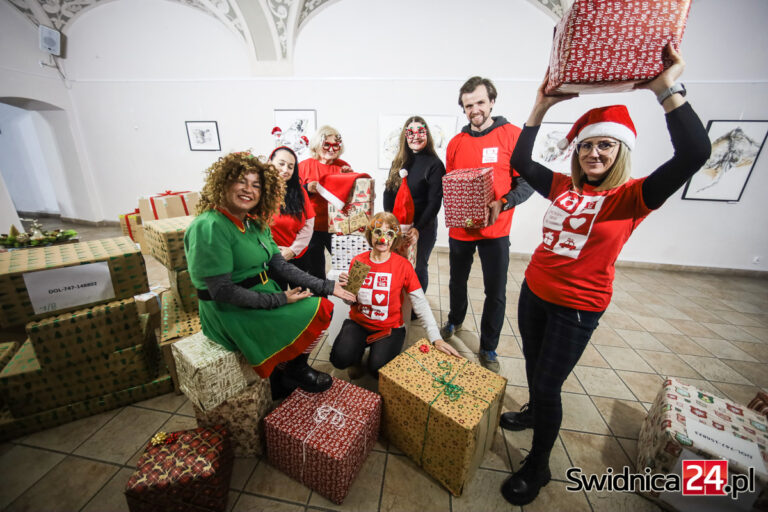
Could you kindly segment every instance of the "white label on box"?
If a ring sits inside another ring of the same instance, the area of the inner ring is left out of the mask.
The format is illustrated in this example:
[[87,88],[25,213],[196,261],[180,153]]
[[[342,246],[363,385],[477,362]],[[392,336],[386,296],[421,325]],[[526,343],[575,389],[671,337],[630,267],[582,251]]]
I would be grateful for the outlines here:
[[35,314],[47,313],[87,304],[106,301],[115,298],[108,262],[96,262],[88,264],[24,273],[23,277]]
[[754,467],[756,471],[766,474],[766,469],[757,444],[753,441],[737,438],[729,432],[721,431],[702,423],[694,416],[686,414],[686,425],[688,436],[696,446],[710,454],[731,460],[748,467]]

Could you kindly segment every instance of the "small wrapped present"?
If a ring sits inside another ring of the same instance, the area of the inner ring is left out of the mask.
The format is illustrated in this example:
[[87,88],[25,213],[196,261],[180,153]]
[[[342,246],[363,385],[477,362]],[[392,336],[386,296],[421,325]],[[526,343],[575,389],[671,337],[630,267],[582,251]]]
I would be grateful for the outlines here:
[[133,212],[119,215],[119,219],[123,235],[131,238],[134,242],[139,243],[135,235],[136,230],[141,226],[141,216],[138,209]]
[[231,352],[199,332],[175,343],[171,347],[175,362],[180,389],[194,405],[205,412],[212,410],[228,399],[235,396],[259,378],[251,366],[239,352]]
[[368,222],[369,217],[373,215],[374,204],[371,200],[370,202],[355,202],[347,204],[342,211],[329,203],[328,212],[329,232],[339,234],[344,234],[359,233],[364,229]]
[[486,227],[488,220],[488,210],[487,205],[494,199],[493,167],[460,169],[449,172],[442,179],[443,186],[446,228],[461,228],[472,229]]
[[208,412],[203,411],[197,407],[193,406],[198,426],[202,427],[218,425],[224,425],[230,433],[235,456],[242,457],[254,457],[263,455],[264,437],[262,420],[273,407],[272,393],[269,379],[260,379],[239,393]]
[[417,242],[411,243],[407,242],[406,238],[412,226],[408,225],[402,225],[401,230],[403,239],[400,244],[396,251],[396,253],[406,258],[412,265],[415,269],[416,264],[417,250]]
[[149,248],[150,254],[169,270],[181,270],[187,267],[186,257],[184,247],[184,236],[187,228],[195,217],[189,216],[152,221],[144,221],[144,239]]
[[[768,495],[768,422],[765,417],[743,406],[702,391],[673,378],[668,378],[661,388],[642,425],[638,439],[637,472],[642,473],[648,467],[655,473],[667,474],[672,473],[682,474],[682,461],[689,459],[728,459],[728,473],[746,474],[754,467],[756,496],[763,495],[759,500],[764,502]],[[660,502],[667,508],[678,509],[680,496],[678,492],[661,493],[651,492],[647,496]],[[741,496],[739,502],[748,497]],[[731,498],[723,498],[729,503]]]
[[371,249],[365,237],[356,235],[331,235],[331,242],[332,246],[331,255],[332,270],[348,271],[353,258],[357,255]]
[[128,481],[124,490],[130,512],[170,512],[211,511],[222,512],[226,510],[230,483],[234,462],[234,457],[228,432],[223,425],[169,433],[159,432],[153,437],[137,464],[137,468]]
[[651,0],[640,2],[619,2],[612,0],[576,0],[570,9],[561,19],[556,28],[550,57],[549,80],[545,90],[547,94],[559,93],[610,92],[631,91],[636,83],[649,80],[659,75],[665,68],[663,49],[670,40],[679,46],[692,0]]
[[197,290],[193,285],[188,270],[169,270],[168,272],[170,285],[172,293],[174,293],[177,300],[185,312],[198,312],[198,301]]
[[139,209],[141,216],[144,221],[155,220],[186,216],[196,216],[196,207],[201,195],[197,192],[187,191],[166,191],[162,193],[145,196],[139,198]]
[[493,438],[498,426],[506,383],[506,379],[467,360],[447,355],[437,350],[426,340],[420,340],[379,370],[379,389],[384,403],[383,430],[387,438],[453,494],[459,496],[493,442]]
[[128,236],[62,245],[27,249],[0,253],[0,329],[25,324],[34,318],[81,308],[94,304],[131,297],[149,290],[144,260],[135,243]]
[[200,320],[197,311],[189,313],[185,311],[173,293],[162,293],[162,306],[161,333],[160,342],[165,342],[197,333],[201,330]]
[[323,393],[309,394],[298,389],[264,419],[269,460],[272,465],[337,504],[341,504],[348,492],[351,485],[378,438],[381,412],[381,397],[375,393],[334,378],[332,387]]
[[344,288],[351,293],[356,294],[358,293],[371,268],[370,266],[358,260],[353,262],[349,270],[348,277],[348,281]]

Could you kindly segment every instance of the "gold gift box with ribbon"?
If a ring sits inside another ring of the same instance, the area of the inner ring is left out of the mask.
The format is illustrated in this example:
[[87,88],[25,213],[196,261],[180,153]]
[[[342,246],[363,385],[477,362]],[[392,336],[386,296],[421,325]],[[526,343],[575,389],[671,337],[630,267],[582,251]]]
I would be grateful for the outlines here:
[[451,356],[436,350],[427,340],[421,340],[394,359],[379,371],[379,391],[383,399],[383,432],[392,443],[456,496],[460,496],[465,486],[491,446],[498,426],[506,383],[506,379],[465,359]]

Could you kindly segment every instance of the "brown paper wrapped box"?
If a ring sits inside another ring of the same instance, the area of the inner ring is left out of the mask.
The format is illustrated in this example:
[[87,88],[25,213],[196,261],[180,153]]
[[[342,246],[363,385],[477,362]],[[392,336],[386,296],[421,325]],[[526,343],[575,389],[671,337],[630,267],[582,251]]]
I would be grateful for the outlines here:
[[19,343],[12,341],[8,342],[0,343],[0,372],[11,359],[19,348]]
[[456,496],[460,496],[469,480],[492,444],[498,425],[506,383],[506,379],[465,359],[447,355],[437,350],[426,340],[421,340],[384,366],[379,373],[379,391],[383,399],[383,432],[392,443]]
[[86,363],[94,364],[104,360],[117,350],[142,344],[144,339],[134,298],[129,298],[50,317],[28,323],[26,329],[41,367],[47,370],[64,368]]
[[141,226],[141,215],[137,212],[119,215],[119,221],[123,235],[131,238],[134,242],[139,243],[136,236],[137,228]]
[[141,217],[146,221],[176,217],[187,216],[194,216],[196,212],[196,206],[200,199],[200,192],[186,191],[179,191],[177,192],[167,191],[163,193],[145,196],[140,197],[138,201]]
[[162,343],[197,333],[201,330],[200,320],[197,312],[188,313],[184,311],[181,305],[175,297],[173,293],[163,293],[162,298],[162,317],[160,342]]
[[6,417],[0,418],[0,441],[5,441],[19,436],[26,435],[110,410],[168,393],[173,390],[170,375],[165,375],[153,380],[97,397],[66,405],[35,414],[18,418]]
[[150,323],[153,329],[159,329],[161,326],[162,312],[161,314],[162,304],[162,294],[169,289],[163,286],[155,285],[157,286],[151,286],[149,292],[135,296],[136,307],[139,314],[146,314],[150,315]]
[[224,425],[230,433],[235,456],[242,457],[254,457],[263,455],[265,442],[263,424],[263,419],[273,408],[272,392],[269,379],[258,379],[255,383],[249,386],[241,392],[206,413],[193,404],[194,413],[199,427],[210,427],[216,425]]
[[185,216],[144,222],[144,239],[149,248],[150,254],[169,270],[178,270],[185,269],[187,265],[183,242],[185,231],[195,217]]
[[198,311],[198,300],[197,291],[192,284],[188,270],[169,270],[168,272],[171,290],[176,296],[176,298],[184,311],[190,313]]
[[114,300],[126,298],[145,292],[149,289],[144,259],[133,241],[127,237],[120,237],[92,241],[0,253],[0,329],[24,324],[35,318],[40,318],[51,313],[60,313],[70,310],[79,309],[92,304],[85,304],[35,315],[25,284],[24,274],[56,268],[70,267],[103,261],[108,262],[114,293]]

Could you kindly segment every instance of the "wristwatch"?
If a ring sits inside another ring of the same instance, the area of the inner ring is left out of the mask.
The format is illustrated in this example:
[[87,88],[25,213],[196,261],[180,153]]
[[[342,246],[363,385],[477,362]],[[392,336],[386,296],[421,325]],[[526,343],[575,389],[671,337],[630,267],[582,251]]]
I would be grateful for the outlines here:
[[666,89],[660,93],[657,97],[659,104],[663,104],[666,99],[674,94],[678,93],[685,97],[687,93],[685,86],[681,83],[677,83]]

